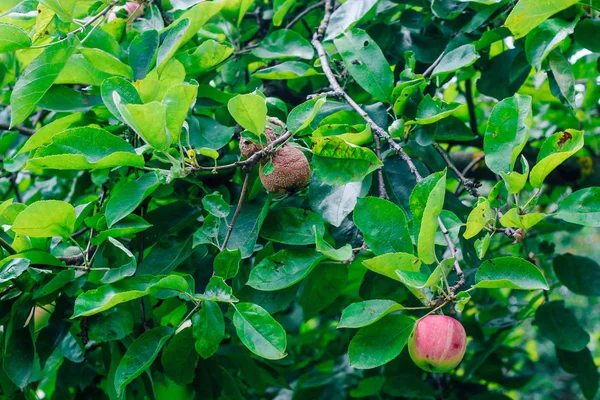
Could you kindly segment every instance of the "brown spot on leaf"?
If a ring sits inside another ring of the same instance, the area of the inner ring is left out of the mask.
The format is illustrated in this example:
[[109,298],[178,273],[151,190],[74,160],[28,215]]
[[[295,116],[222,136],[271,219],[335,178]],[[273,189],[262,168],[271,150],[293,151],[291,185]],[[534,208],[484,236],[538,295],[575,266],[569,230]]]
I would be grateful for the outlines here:
[[572,139],[574,137],[568,132],[566,130],[560,138],[557,144],[558,144],[559,148],[562,148],[568,140]]

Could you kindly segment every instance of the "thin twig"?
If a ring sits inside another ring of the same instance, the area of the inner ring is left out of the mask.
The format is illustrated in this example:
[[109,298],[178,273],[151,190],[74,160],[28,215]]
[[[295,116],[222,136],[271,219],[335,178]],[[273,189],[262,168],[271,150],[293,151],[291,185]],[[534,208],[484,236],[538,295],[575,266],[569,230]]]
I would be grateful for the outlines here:
[[27,136],[32,136],[35,132],[35,130],[28,128],[20,126],[17,126],[10,128],[10,125],[6,123],[0,123],[0,130],[5,131],[11,131],[13,130]]
[[423,74],[423,77],[428,77],[439,64],[441,61],[444,55],[444,52],[442,52],[438,57],[426,70]]
[[236,222],[237,218],[241,211],[243,203],[247,190],[250,174],[251,173],[247,172],[243,182],[243,185],[241,191],[239,200],[235,211],[230,224],[225,238],[221,248],[221,251],[225,249],[231,236],[233,230]]
[[152,3],[156,5],[158,9],[162,19],[165,26],[166,27],[171,24],[173,20],[167,13],[162,5],[162,4],[161,0],[156,0]]
[[[379,197],[383,199],[389,199],[386,189],[385,184],[383,173],[383,166],[377,170],[378,185],[379,193]],[[373,136],[375,146],[376,154],[379,160],[383,162],[381,154],[380,138],[376,135]]]
[[[470,172],[472,168],[485,158],[485,154],[481,154],[474,159],[463,169],[462,174],[465,178],[469,172]],[[462,186],[462,180],[455,190],[454,194],[459,197],[465,189],[466,188]]]
[[22,203],[23,203],[23,200],[16,182],[17,177],[18,173],[14,173],[10,176],[9,180],[11,187],[15,193],[15,195],[17,202]]
[[325,2],[326,1],[321,1],[305,9],[300,13],[289,23],[287,25],[285,28],[287,30],[291,29],[297,22],[301,20],[309,13],[314,10],[323,6]]
[[120,0],[113,0],[107,7],[97,14],[91,19],[82,25],[78,28],[68,33],[63,37],[57,41],[37,46],[32,46],[27,49],[36,49],[45,48],[63,41],[67,39],[71,36],[75,35],[82,32],[99,19],[105,16],[113,7],[117,5]]
[[449,294],[452,299],[455,295],[457,290],[465,284],[465,279],[464,274],[458,262],[456,248],[453,243],[450,237],[448,230],[443,222],[439,216],[438,219],[438,224],[440,227],[447,243],[452,257],[454,258],[454,269],[457,275],[457,279],[454,285],[450,287],[449,291],[451,292]]
[[[329,64],[328,58],[321,42],[321,39],[326,29],[333,10],[333,0],[325,0],[325,15],[319,27],[313,36],[312,43],[316,50],[320,60],[322,69],[328,80],[332,89],[337,92],[341,93],[346,102],[370,125],[374,133],[387,141],[391,148],[398,153],[403,160],[407,164],[417,183],[423,180],[423,179],[409,155],[404,150],[385,130],[375,123],[363,109],[343,90],[332,71]],[[438,217],[438,223],[448,242],[451,253],[455,258],[454,268],[457,274],[458,278],[455,284],[451,289],[454,292],[464,284],[464,275],[456,258],[456,249],[451,241],[447,230],[442,220]]]
[[481,183],[472,180],[465,177],[456,167],[445,152],[437,142],[433,144],[434,147],[442,157],[447,165],[454,173],[459,179],[466,189],[472,196],[477,197],[479,196],[477,189],[481,186]]

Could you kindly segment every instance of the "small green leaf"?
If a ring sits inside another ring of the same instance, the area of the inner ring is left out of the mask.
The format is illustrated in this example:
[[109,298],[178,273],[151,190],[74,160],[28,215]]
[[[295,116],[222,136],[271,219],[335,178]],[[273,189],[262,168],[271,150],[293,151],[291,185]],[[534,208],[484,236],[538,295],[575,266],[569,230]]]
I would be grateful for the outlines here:
[[133,79],[136,81],[143,79],[147,74],[149,68],[158,48],[159,42],[159,36],[157,30],[148,30],[143,32],[132,40],[129,46],[128,62],[132,69],[133,73]]
[[391,300],[369,300],[352,304],[346,307],[343,311],[337,328],[359,328],[370,325],[378,321],[389,313],[404,309],[403,306]]
[[520,0],[514,7],[506,20],[504,25],[511,30],[515,38],[518,39],[524,36],[539,25],[548,18],[556,13],[576,4],[578,0],[551,0],[547,1],[529,0]]
[[241,250],[237,249],[233,250],[224,249],[216,256],[214,262],[214,266],[213,266],[215,275],[223,278],[224,279],[228,279],[232,278],[236,276],[238,272],[242,258]]
[[233,291],[231,287],[226,283],[222,277],[218,276],[212,276],[205,290],[204,294],[195,295],[198,299],[229,303],[234,303],[239,300],[233,295]]
[[458,102],[447,103],[437,97],[432,98],[428,93],[419,104],[415,119],[417,123],[422,125],[431,124],[449,116],[461,106],[462,104]]
[[509,194],[516,194],[520,192],[526,185],[529,174],[529,165],[525,157],[521,154],[521,161],[523,173],[519,173],[512,171],[507,173],[503,171],[499,173],[503,179],[506,185]]
[[435,235],[438,225],[438,219],[443,207],[446,188],[446,170],[429,175],[416,185],[410,196],[410,207],[414,217],[413,223],[417,230],[417,248],[419,257],[425,264],[431,264],[435,262]]
[[233,321],[238,336],[244,345],[253,353],[266,359],[275,360],[283,358],[287,355],[285,351],[287,344],[287,340],[286,333],[282,327],[268,312],[258,305],[250,303],[241,303],[236,306]]
[[543,22],[528,35],[525,40],[525,49],[527,57],[530,63],[535,66],[539,72],[541,69],[541,63],[552,50],[558,46],[569,35],[573,32],[577,20],[571,22],[558,18],[553,18]]
[[30,260],[23,258],[14,258],[5,263],[2,262],[6,260],[0,261],[0,263],[5,264],[0,267],[0,283],[2,283],[18,278],[22,273],[26,271],[30,264]]
[[585,257],[574,255],[567,253],[554,258],[553,263],[553,268],[557,277],[568,289],[574,293],[586,296],[600,296],[600,266],[595,260]]
[[321,234],[317,231],[316,226],[313,226],[313,230],[315,234],[316,250],[328,258],[335,261],[345,261],[349,260],[352,256],[352,246],[349,244],[344,245],[341,249],[336,249],[324,240]]
[[537,188],[541,187],[546,177],[559,165],[582,148],[584,144],[584,136],[583,131],[568,129],[563,132],[558,132],[545,140],[539,152],[536,165],[532,169],[530,175],[530,182],[533,187]]
[[517,157],[526,144],[529,134],[525,121],[531,112],[531,97],[516,94],[512,97],[503,100],[495,105],[490,116],[484,138],[484,149],[486,166],[495,173],[503,172],[508,173],[513,170]]
[[262,171],[261,171],[263,175],[270,175],[274,170],[274,164],[270,161],[268,161],[263,167]]
[[329,185],[338,186],[344,185],[350,182],[357,182],[362,180],[368,175],[383,165],[374,152],[368,148],[352,145],[343,140],[334,136],[324,138],[320,140],[314,145],[313,150],[312,166],[315,173],[321,181]]
[[491,240],[491,235],[489,232],[482,238],[480,238],[475,241],[474,246],[477,256],[481,261],[485,256],[489,247]]
[[266,103],[264,98],[256,94],[242,94],[230,99],[227,106],[230,113],[239,125],[253,133],[258,135],[262,135],[266,125],[267,108]]
[[390,314],[371,325],[361,328],[351,341],[349,347],[348,351],[350,366],[357,369],[369,369],[378,367],[391,361],[399,355],[405,346],[412,331],[415,321],[411,317],[404,315]]
[[113,75],[119,75],[131,79],[133,78],[133,72],[130,66],[124,63],[111,54],[100,49],[92,48],[87,48],[80,48],[79,52],[98,70]]
[[179,143],[180,133],[189,111],[196,101],[198,90],[198,84],[194,79],[190,84],[186,83],[170,87],[167,91],[162,101],[162,103],[166,105],[166,127],[172,138],[173,143]]
[[160,326],[143,333],[131,343],[122,359],[115,373],[114,384],[117,394],[120,395],[128,384],[130,383],[150,367],[154,360],[158,357],[159,353],[163,346],[173,333],[173,328],[164,326]]
[[106,205],[105,212],[106,221],[109,228],[135,210],[142,202],[146,198],[154,192],[159,187],[160,183],[155,173],[147,173],[138,178],[123,185],[111,195]]
[[433,71],[431,76],[434,77],[438,75],[454,72],[462,68],[468,67],[477,61],[480,57],[476,50],[475,46],[472,44],[466,44],[452,50],[444,55],[439,63]]
[[413,245],[408,226],[405,214],[399,207],[390,201],[374,197],[366,197],[357,200],[357,204],[353,216],[354,222],[363,235],[365,242],[375,255],[398,252],[413,253]]
[[417,257],[412,254],[404,253],[399,253],[391,253],[365,260],[362,263],[370,270],[394,280],[401,282],[401,280],[396,273],[396,270],[402,269],[407,271],[416,270],[420,270],[421,262]]
[[219,193],[215,193],[204,196],[202,200],[202,204],[207,211],[211,214],[219,218],[224,218],[228,216],[230,212],[230,205],[226,203],[221,194]]
[[476,288],[505,288],[530,290],[539,289],[548,290],[548,285],[541,271],[533,264],[523,259],[515,257],[500,257],[488,260],[481,264],[475,276]]
[[317,252],[311,249],[289,248],[280,251],[273,255],[267,257],[251,270],[247,285],[259,290],[266,291],[271,291],[284,289],[291,286],[305,278],[317,265],[324,257]]
[[46,200],[44,201],[38,201],[30,205],[17,216],[11,228],[14,232],[31,237],[51,237],[56,236],[67,237],[71,235],[75,229],[76,213],[74,207],[70,204],[62,201],[54,200]]
[[469,239],[475,236],[491,221],[495,220],[495,214],[492,209],[487,199],[480,197],[477,205],[470,213],[467,219],[466,229],[463,235],[465,239]]
[[215,353],[218,348],[220,343],[225,338],[225,328],[223,315],[218,303],[208,300],[202,301],[202,308],[192,318],[192,323],[193,335],[195,339],[195,348],[197,352],[203,359],[207,359]]
[[576,109],[575,98],[576,94],[575,87],[575,80],[571,65],[568,60],[559,49],[556,49],[550,53],[548,58],[549,62],[550,70],[548,74],[548,79],[551,92],[558,99],[566,106],[572,109]]
[[144,104],[121,104],[118,93],[113,92],[114,100],[124,121],[147,143],[151,146],[159,150],[166,151],[173,142],[173,136],[167,129],[166,123],[167,105],[156,101]]
[[11,52],[19,49],[26,48],[31,46],[31,40],[25,31],[19,27],[12,25],[4,23],[0,23],[0,53]]
[[314,54],[314,50],[310,42],[297,32],[292,30],[280,29],[282,30],[276,30],[266,36],[256,48],[252,49],[251,53],[256,57],[263,59],[275,59],[298,58],[311,60]]
[[560,201],[556,215],[556,217],[568,222],[585,226],[596,227],[600,227],[600,187],[589,187],[572,193]]
[[309,126],[321,108],[326,102],[326,97],[316,97],[297,106],[289,112],[287,123],[290,132],[296,133]]
[[505,227],[517,228],[521,228],[525,230],[528,230],[546,217],[546,214],[541,213],[537,213],[519,214],[519,210],[516,208],[512,208],[504,214],[500,220],[500,223]]
[[309,77],[319,75],[319,74],[311,65],[298,61],[286,61],[274,66],[262,69],[254,73],[253,76],[265,80],[289,80]]
[[394,79],[392,71],[383,53],[377,44],[364,30],[356,28],[346,32],[334,41],[336,47],[341,56],[348,71],[360,86],[377,100],[384,101],[390,101],[392,92],[394,85]]

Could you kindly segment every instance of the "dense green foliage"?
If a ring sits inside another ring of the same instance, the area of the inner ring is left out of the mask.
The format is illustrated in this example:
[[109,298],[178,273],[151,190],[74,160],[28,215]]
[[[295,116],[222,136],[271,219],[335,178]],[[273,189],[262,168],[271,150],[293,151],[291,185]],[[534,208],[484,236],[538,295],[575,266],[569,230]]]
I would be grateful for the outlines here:
[[[323,0],[170,0],[134,3],[84,0],[0,0],[0,397],[4,399],[344,399],[348,398],[489,399],[598,399],[600,348],[600,253],[594,245],[600,240],[599,107],[600,3],[595,0]],[[459,319],[468,335],[465,359],[446,375],[425,373],[411,361],[406,345],[417,319],[435,312]],[[299,172],[288,194],[267,193],[267,180],[280,181]],[[247,159],[240,155],[240,140],[260,150]],[[305,155],[311,165],[310,181],[300,170]]]

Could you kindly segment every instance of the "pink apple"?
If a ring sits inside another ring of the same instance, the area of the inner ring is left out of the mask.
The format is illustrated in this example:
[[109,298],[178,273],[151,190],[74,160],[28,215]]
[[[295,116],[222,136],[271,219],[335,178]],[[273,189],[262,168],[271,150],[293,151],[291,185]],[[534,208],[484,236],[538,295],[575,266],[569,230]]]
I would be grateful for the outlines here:
[[462,360],[464,356],[466,348],[466,334],[464,328],[456,319],[442,315],[430,315],[423,318],[417,322],[409,338],[408,347],[411,358],[415,364],[424,370],[430,372],[443,373],[448,372],[455,368]]

